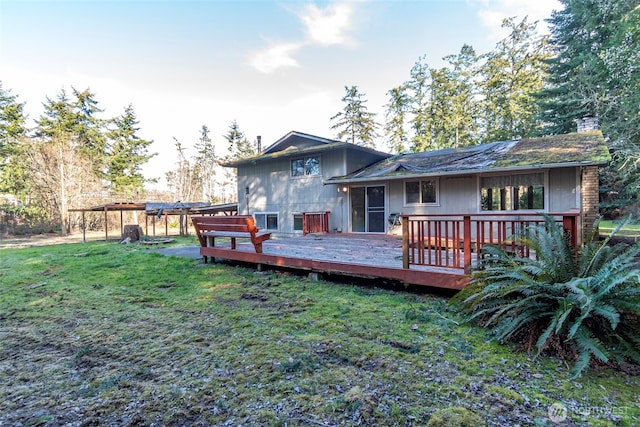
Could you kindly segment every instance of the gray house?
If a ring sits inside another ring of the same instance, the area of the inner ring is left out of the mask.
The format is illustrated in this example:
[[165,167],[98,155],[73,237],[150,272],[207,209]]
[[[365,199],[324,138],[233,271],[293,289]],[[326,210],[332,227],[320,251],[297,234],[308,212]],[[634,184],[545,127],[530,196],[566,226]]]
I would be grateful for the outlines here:
[[607,163],[610,157],[601,131],[589,131],[563,135],[507,141],[427,152],[392,155],[355,145],[296,132],[290,132],[257,156],[228,163],[223,166],[238,168],[238,213],[254,215],[259,227],[285,235],[304,233],[306,227],[305,220],[319,214],[325,223],[323,231],[363,233],[400,233],[398,214],[460,214],[549,213],[579,212],[578,223],[583,235],[593,223],[598,213],[598,167]]
[[238,213],[254,215],[258,228],[269,230],[282,235],[289,235],[303,233],[303,219],[308,214],[317,214],[327,220],[326,231],[337,232],[351,231],[349,220],[349,205],[348,192],[340,192],[341,186],[335,185],[324,185],[333,177],[346,175],[389,157],[389,154],[348,143],[292,131],[280,139],[256,156],[223,164],[224,166],[237,168]]

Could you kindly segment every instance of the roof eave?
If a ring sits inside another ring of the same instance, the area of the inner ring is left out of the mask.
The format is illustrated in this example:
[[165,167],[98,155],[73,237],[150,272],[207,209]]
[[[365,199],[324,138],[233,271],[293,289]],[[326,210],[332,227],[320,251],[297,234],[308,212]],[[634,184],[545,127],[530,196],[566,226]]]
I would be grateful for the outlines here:
[[306,139],[313,140],[319,142],[323,144],[328,144],[341,141],[317,136],[297,131],[291,131],[285,135],[269,146],[263,150],[263,154],[268,154],[278,152],[276,151],[272,151],[288,139],[294,136],[301,137]]
[[446,176],[450,177],[455,176],[476,175],[492,173],[513,172],[517,172],[531,170],[591,166],[599,166],[606,165],[608,161],[600,161],[598,162],[581,162],[555,163],[534,165],[522,166],[460,170],[450,171],[437,171],[421,173],[413,173],[377,176],[373,177],[349,178],[330,178],[322,182],[326,185],[331,184],[343,184],[362,183],[397,180],[403,180],[413,178],[425,178]]
[[359,151],[363,151],[384,158],[391,156],[390,154],[378,151],[370,148],[348,143],[346,142],[336,141],[330,144],[314,146],[299,150],[294,150],[278,151],[273,153],[263,154],[249,158],[236,160],[224,163],[220,163],[221,166],[226,167],[236,167],[274,159],[278,158],[297,157],[301,155],[326,152],[339,149],[349,149]]

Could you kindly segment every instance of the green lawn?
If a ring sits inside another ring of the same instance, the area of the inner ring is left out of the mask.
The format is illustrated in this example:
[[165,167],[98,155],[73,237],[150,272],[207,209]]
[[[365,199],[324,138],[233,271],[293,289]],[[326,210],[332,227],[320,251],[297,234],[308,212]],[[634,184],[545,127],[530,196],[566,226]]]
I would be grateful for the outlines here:
[[568,417],[561,425],[640,425],[640,377],[610,370],[591,371],[579,380],[570,380],[570,369],[556,360],[532,358],[490,341],[486,331],[461,323],[457,316],[447,310],[447,297],[360,285],[316,281],[286,273],[264,272],[161,255],[146,247],[99,242],[0,250],[0,425],[221,425],[246,426],[423,425],[444,418],[439,411],[449,408],[465,408],[489,425],[554,425],[548,416]]
[[[640,223],[636,223],[632,222],[632,223],[627,224],[616,233],[616,236],[632,237],[636,238],[636,239],[640,237]],[[599,231],[601,235],[607,235],[611,233],[620,223],[620,221],[602,220],[599,224]]]

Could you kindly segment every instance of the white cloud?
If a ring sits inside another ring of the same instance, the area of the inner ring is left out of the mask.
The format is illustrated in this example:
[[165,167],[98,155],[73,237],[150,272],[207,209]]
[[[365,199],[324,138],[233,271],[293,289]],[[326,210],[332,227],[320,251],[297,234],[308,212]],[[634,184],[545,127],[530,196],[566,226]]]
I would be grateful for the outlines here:
[[354,14],[354,7],[353,3],[334,3],[322,9],[313,4],[309,4],[298,15],[305,26],[308,39],[310,43],[325,46],[344,44],[350,42],[347,32],[351,27],[351,21]]
[[281,68],[292,67],[298,67],[299,65],[296,59],[292,55],[296,53],[303,45],[300,43],[281,43],[272,45],[264,50],[254,53],[249,60],[250,65],[256,69],[264,73],[271,73]]
[[293,56],[302,48],[308,46],[318,46],[327,47],[335,45],[353,44],[352,40],[348,37],[348,32],[353,26],[352,20],[355,15],[355,1],[333,3],[323,8],[319,7],[315,4],[307,4],[301,9],[294,12],[304,25],[305,32],[303,41],[286,43],[274,44],[249,56],[249,65],[264,73],[271,73],[281,68],[301,66]]

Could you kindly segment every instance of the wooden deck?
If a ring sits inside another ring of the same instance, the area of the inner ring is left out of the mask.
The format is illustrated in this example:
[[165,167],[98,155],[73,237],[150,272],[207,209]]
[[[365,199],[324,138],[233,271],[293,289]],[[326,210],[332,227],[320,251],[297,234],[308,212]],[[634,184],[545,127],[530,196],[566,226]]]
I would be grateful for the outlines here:
[[[251,243],[238,244],[236,249],[232,249],[230,243],[209,247],[200,247],[200,254],[206,257],[227,259],[249,263],[304,270],[312,272],[396,280],[407,284],[450,289],[462,289],[468,282],[468,275],[482,256],[484,245],[496,245],[519,256],[535,258],[535,252],[517,240],[537,230],[530,227],[545,224],[545,218],[538,213],[516,212],[496,212],[475,214],[445,214],[399,215],[402,227],[402,237],[386,235],[333,233],[309,234],[292,238],[277,238],[263,242],[263,252],[258,254]],[[577,246],[579,232],[577,227],[579,212],[571,212],[547,214],[548,218],[562,225],[572,246]]]
[[216,242],[216,248],[200,248],[200,254],[204,256],[251,263],[257,266],[264,265],[302,270],[312,272],[370,278],[378,278],[399,281],[407,284],[450,289],[462,289],[466,283],[463,269],[442,268],[430,266],[413,265],[409,268],[403,268],[402,238],[395,236],[328,233],[330,234],[309,234],[304,236],[287,238],[275,238],[263,242],[263,253],[256,253],[251,242],[238,241],[236,249],[232,250],[229,242]]

